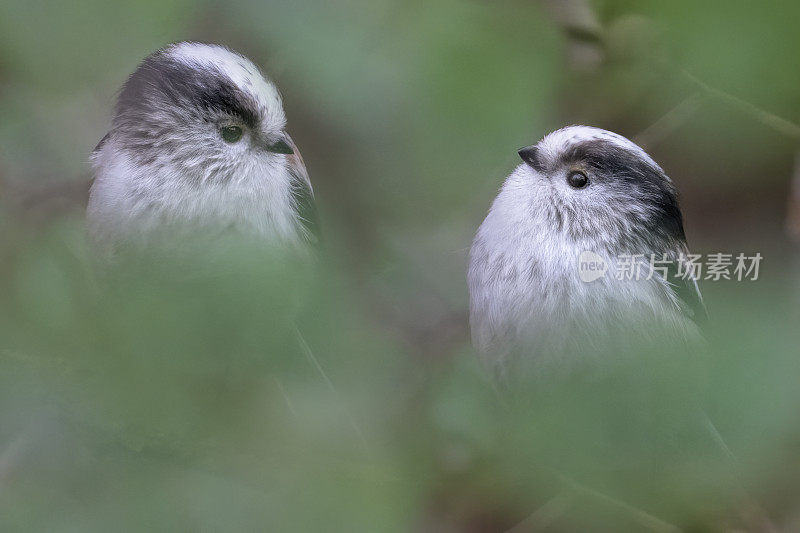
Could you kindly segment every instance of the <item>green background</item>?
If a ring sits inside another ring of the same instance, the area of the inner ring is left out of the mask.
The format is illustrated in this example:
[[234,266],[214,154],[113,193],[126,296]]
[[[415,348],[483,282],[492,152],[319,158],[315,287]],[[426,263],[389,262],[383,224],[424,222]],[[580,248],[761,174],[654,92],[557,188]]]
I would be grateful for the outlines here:
[[[796,2],[598,1],[537,2],[472,0],[233,2],[212,1],[60,2],[5,0],[0,6],[0,528],[4,531],[507,531],[584,531],[800,528],[800,350],[798,343],[800,275],[795,237],[800,233],[800,203],[792,203],[792,177],[800,127],[800,9]],[[589,384],[571,381],[538,387],[533,398],[511,402],[495,390],[469,345],[465,257],[472,237],[502,181],[519,161],[515,151],[559,127],[577,122],[613,130],[642,143],[680,189],[689,245],[696,252],[761,253],[764,257],[759,281],[700,283],[712,318],[709,353],[692,361],[644,356]],[[172,264],[159,279],[127,279],[109,296],[93,276],[83,231],[89,152],[107,131],[116,91],[145,55],[180,39],[222,43],[250,57],[275,81],[283,94],[290,132],[304,156],[316,193],[327,243],[316,276],[237,250],[232,270],[211,280],[186,280]],[[293,330],[295,308],[303,341]]]

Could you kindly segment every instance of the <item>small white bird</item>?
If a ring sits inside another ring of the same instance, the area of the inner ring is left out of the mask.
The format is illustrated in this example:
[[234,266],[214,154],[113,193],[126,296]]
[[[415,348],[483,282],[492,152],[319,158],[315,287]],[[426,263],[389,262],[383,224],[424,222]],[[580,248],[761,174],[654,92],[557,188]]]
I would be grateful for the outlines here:
[[86,215],[91,240],[101,252],[112,254],[122,242],[147,247],[154,236],[165,233],[214,235],[232,232],[270,244],[302,247],[318,238],[312,188],[302,158],[285,130],[286,119],[278,89],[246,58],[222,46],[185,42],[169,46],[146,58],[121,88],[110,131],[92,152],[94,176]]
[[[698,325],[706,313],[695,281],[679,272],[685,264],[688,251],[676,191],[661,167],[636,144],[617,134],[591,127],[573,126],[554,131],[537,144],[518,151],[523,161],[507,178],[473,241],[469,261],[470,319],[473,341],[494,372],[502,378],[531,369],[571,366],[600,354],[636,347],[636,340],[656,338],[680,342],[699,338]],[[633,258],[638,276],[615,276],[623,256]],[[581,261],[594,261],[599,271],[588,278],[581,275]],[[657,269],[652,259],[665,260]]]

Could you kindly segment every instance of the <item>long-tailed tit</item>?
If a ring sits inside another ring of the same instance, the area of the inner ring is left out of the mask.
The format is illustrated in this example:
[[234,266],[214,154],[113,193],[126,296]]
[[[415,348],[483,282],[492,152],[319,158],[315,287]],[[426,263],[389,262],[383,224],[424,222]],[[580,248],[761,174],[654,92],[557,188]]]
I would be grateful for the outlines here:
[[124,84],[118,96],[111,128],[91,155],[95,175],[86,216],[91,240],[103,252],[113,253],[119,244],[126,242],[147,246],[154,236],[166,233],[215,235],[232,232],[266,243],[301,247],[316,239],[316,217],[311,184],[298,149],[286,132],[286,119],[278,90],[250,60],[222,46],[187,42],[166,47],[146,58]]
[[469,261],[470,318],[473,341],[494,371],[501,376],[514,373],[517,364],[535,367],[550,363],[572,365],[607,350],[634,348],[634,339],[658,338],[679,343],[699,336],[698,322],[705,316],[703,303],[694,278],[686,275],[688,249],[674,185],[659,165],[635,143],[612,132],[584,126],[572,126],[552,132],[536,144],[518,151],[523,161],[506,180],[474,238]]

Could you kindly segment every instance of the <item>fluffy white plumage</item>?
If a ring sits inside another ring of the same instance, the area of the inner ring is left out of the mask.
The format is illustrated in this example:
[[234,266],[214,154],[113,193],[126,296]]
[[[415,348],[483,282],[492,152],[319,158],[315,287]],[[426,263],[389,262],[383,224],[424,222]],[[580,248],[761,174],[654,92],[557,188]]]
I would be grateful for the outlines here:
[[[648,274],[650,253],[665,254],[676,262],[686,249],[681,219],[670,181],[651,157],[628,139],[604,130],[575,125],[549,134],[523,156],[536,159],[519,165],[506,180],[478,230],[471,249],[468,276],[470,295],[470,319],[473,341],[491,368],[499,375],[507,375],[521,359],[528,367],[541,367],[557,360],[559,365],[571,364],[629,340],[638,328],[646,336],[656,327],[680,339],[694,338],[700,333],[692,319],[695,312],[682,298],[672,281],[656,274],[651,279],[621,280],[610,274],[588,283],[579,277],[578,259],[582,251],[590,251],[604,259],[612,273],[619,254],[644,254],[643,273]],[[579,172],[589,177],[589,185],[579,190],[570,186],[566,178],[571,172]]]

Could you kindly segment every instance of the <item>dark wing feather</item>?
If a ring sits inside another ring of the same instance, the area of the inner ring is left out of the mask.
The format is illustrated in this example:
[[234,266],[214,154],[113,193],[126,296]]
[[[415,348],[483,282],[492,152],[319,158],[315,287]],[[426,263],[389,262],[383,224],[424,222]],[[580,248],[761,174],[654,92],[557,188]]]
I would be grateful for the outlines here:
[[[110,137],[111,133],[109,132],[101,139],[92,151],[90,157],[93,163],[93,167],[95,164],[96,158],[99,157],[99,153],[107,142]],[[95,181],[95,176],[93,174],[89,180],[88,186],[90,191]]]
[[[672,301],[680,311],[700,327],[704,326],[707,322],[707,312],[699,289],[696,280],[685,275],[685,269],[680,269],[678,260],[673,259],[667,263],[659,262],[660,266],[666,266],[666,282],[662,287],[665,297]],[[643,258],[640,263],[646,273],[653,268],[652,274],[663,279],[663,272],[655,269],[651,262]]]

